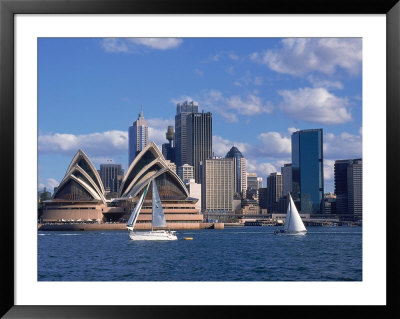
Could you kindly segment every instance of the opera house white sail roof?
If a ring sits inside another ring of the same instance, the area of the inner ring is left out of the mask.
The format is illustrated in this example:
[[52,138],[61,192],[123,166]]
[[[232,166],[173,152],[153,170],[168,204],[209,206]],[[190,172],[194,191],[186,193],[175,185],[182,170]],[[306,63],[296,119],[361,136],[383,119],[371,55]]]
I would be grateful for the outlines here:
[[100,177],[96,169],[86,154],[82,150],[78,150],[71,162],[63,179],[57,189],[52,196],[52,200],[77,201],[98,201],[104,203],[106,203],[104,187]]
[[129,167],[122,181],[119,192],[119,197],[135,197],[141,192],[151,179],[155,178],[156,183],[162,200],[184,200],[188,198],[189,194],[186,187],[177,174],[168,168],[168,165],[159,149],[153,141],[139,153]]

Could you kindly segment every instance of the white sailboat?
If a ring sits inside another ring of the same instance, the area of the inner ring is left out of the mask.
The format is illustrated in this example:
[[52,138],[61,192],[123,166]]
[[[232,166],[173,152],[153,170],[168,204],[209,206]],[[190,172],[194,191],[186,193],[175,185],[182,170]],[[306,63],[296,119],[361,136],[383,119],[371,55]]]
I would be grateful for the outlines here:
[[135,207],[127,223],[127,228],[130,232],[129,231],[129,235],[132,240],[177,240],[177,236],[175,235],[173,231],[162,229],[155,230],[154,228],[164,228],[167,226],[164,214],[161,203],[160,197],[154,179],[151,181],[152,187],[152,227],[151,231],[134,231],[133,229],[136,223],[140,210],[142,206],[149,187],[151,183],[148,184]]
[[289,202],[285,221],[283,229],[277,230],[276,229],[275,234],[279,233],[294,234],[305,235],[307,231],[303,222],[300,216],[292,198],[290,194],[289,195]]

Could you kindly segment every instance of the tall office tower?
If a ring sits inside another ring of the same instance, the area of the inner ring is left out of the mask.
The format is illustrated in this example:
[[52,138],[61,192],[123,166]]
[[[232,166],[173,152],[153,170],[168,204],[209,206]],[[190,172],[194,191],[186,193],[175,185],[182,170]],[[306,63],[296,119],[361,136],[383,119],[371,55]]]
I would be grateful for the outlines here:
[[183,166],[178,167],[177,172],[178,175],[181,179],[183,181],[194,179],[194,167],[188,164],[181,165]]
[[291,163],[289,164],[284,164],[283,168],[282,166],[281,168],[282,180],[283,188],[282,192],[284,196],[290,194],[288,193],[292,191],[292,165]]
[[173,146],[174,134],[174,130],[173,126],[168,126],[168,128],[166,134],[166,138],[168,141],[168,143],[166,143],[162,144],[162,153],[165,159],[175,163],[175,147]]
[[247,185],[246,196],[248,199],[253,198],[258,198],[258,191],[259,185],[258,178],[256,173],[248,172],[246,173],[247,179]]
[[224,158],[222,159],[206,159],[201,162],[201,185],[202,207],[202,211],[211,212],[233,212],[234,186],[234,161],[230,158]]
[[187,143],[186,147],[187,151],[187,164],[194,166],[194,178],[197,184],[200,182],[200,162],[204,160],[212,158],[212,115],[210,112],[204,113],[191,113],[187,115],[186,127],[187,131]]
[[336,195],[336,214],[362,214],[362,159],[351,159],[349,160],[336,160],[334,166],[335,193]]
[[282,192],[283,186],[282,181],[282,177],[281,173],[277,172],[273,173],[271,173],[267,178],[267,211],[269,214],[272,213],[277,213],[279,212],[279,208],[278,206],[279,200],[282,196]]
[[104,186],[106,193],[117,193],[121,184],[124,173],[123,169],[122,169],[120,164],[100,164],[100,167],[99,174]]
[[185,101],[185,102],[177,104],[175,120],[175,134],[174,138],[175,156],[175,162],[177,167],[181,166],[185,164],[189,164],[188,160],[187,149],[187,140],[186,119],[187,115],[191,113],[198,113],[198,103],[194,101],[188,102],[190,101]]
[[301,130],[293,133],[291,138],[292,146],[292,197],[299,211],[304,214],[320,214],[324,212],[323,205],[324,184],[323,169],[323,133],[322,129],[310,129],[308,130]]
[[132,163],[138,153],[146,147],[148,143],[148,128],[147,123],[143,115],[143,111],[141,111],[137,119],[129,129],[129,165]]
[[246,193],[247,186],[246,161],[241,152],[234,146],[232,146],[232,147],[226,155],[225,157],[228,158],[233,158],[234,162],[235,172],[235,193],[242,195]]
[[[267,209],[267,193],[268,189],[266,188],[260,188],[258,189],[259,201],[259,207],[262,209]],[[267,213],[269,213],[268,210]]]

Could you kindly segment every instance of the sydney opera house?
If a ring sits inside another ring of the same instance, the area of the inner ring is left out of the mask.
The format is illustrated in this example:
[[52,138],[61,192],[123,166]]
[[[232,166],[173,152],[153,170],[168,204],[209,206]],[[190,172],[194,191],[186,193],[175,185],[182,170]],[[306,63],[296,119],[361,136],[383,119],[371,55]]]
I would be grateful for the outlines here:
[[[150,180],[154,178],[160,195],[168,227],[172,229],[199,229],[203,219],[199,209],[194,207],[199,199],[190,198],[186,187],[176,173],[169,169],[166,161],[156,145],[152,142],[138,154],[123,177],[117,198],[110,200],[105,199],[105,189],[99,174],[87,155],[81,149],[76,153],[71,162],[63,179],[50,200],[43,202],[42,223],[51,223],[63,221],[95,221],[99,223],[110,222],[120,222],[128,219],[133,208]],[[151,225],[152,214],[151,203],[152,194],[151,187],[147,194],[136,225],[135,229],[149,229]]]

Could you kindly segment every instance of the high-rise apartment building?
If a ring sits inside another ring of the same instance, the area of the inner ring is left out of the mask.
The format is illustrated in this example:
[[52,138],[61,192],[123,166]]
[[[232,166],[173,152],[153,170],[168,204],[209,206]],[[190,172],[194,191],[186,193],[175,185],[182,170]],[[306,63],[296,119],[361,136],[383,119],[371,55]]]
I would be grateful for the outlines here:
[[235,193],[237,193],[241,195],[245,195],[246,194],[247,184],[247,180],[246,161],[241,152],[234,146],[232,146],[232,147],[226,155],[225,157],[228,158],[233,158],[234,162],[235,172]]
[[148,143],[148,129],[147,122],[144,118],[143,111],[141,111],[137,119],[129,129],[129,165],[132,163],[138,153],[146,147]]
[[222,159],[207,159],[202,161],[201,166],[201,185],[202,207],[202,211],[209,212],[218,212],[220,213],[233,211],[234,187],[234,161],[230,158],[226,158]]
[[279,213],[278,208],[279,199],[281,198],[282,194],[283,185],[282,181],[282,177],[281,173],[277,172],[275,172],[270,174],[267,178],[267,211],[269,214],[272,213]]
[[301,130],[293,133],[291,138],[292,146],[292,197],[299,211],[304,214],[319,214],[323,213],[323,200],[324,188],[323,165],[323,133],[322,129],[310,129],[308,130]]
[[187,145],[187,138],[186,119],[188,114],[193,113],[198,113],[198,103],[194,101],[186,101],[177,104],[175,119],[175,134],[174,138],[175,156],[175,162],[177,167],[181,166],[185,164],[189,164],[188,160]]
[[283,167],[281,167],[282,181],[283,186],[282,193],[284,195],[288,195],[292,190],[292,164],[290,163],[286,164],[285,163]]
[[336,195],[336,214],[362,214],[362,159],[350,159],[348,160],[336,160],[334,166],[335,193]]
[[124,173],[123,169],[122,169],[120,164],[100,164],[100,170],[98,171],[101,179],[103,183],[106,193],[117,193],[121,184]]
[[187,140],[186,151],[187,149],[187,164],[194,166],[194,178],[197,184],[200,182],[200,162],[204,160],[212,158],[212,114],[209,112],[205,113],[204,112],[200,113],[192,113],[188,114],[186,118]]

